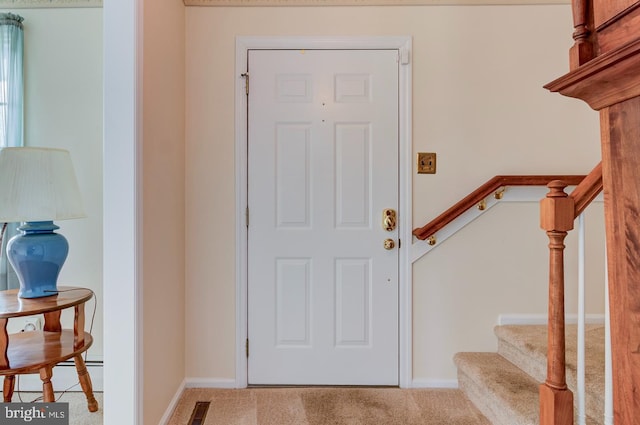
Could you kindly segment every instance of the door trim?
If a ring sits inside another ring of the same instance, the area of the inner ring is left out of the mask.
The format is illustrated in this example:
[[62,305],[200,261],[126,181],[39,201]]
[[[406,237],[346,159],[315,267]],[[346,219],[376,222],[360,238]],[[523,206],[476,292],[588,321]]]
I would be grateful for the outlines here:
[[412,272],[410,251],[412,238],[411,230],[412,222],[412,185],[411,89],[411,56],[412,40],[410,36],[391,36],[389,37],[236,37],[235,90],[235,148],[236,228],[236,350],[235,354],[236,368],[236,388],[246,388],[248,384],[248,364],[245,351],[248,332],[247,289],[248,248],[245,218],[248,194],[247,163],[247,100],[244,78],[240,75],[246,72],[248,51],[256,49],[398,49],[401,62],[399,69],[399,191],[400,224],[399,238],[402,242],[399,251],[399,383],[401,388],[409,388],[412,384]]

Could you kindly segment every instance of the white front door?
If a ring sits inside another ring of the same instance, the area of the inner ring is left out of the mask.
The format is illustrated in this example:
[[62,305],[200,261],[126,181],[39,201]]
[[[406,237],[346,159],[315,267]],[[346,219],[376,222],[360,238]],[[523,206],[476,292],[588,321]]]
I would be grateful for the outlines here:
[[[251,50],[248,54],[249,91],[248,106],[248,204],[249,210],[248,247],[248,335],[249,339],[248,384],[337,385],[398,385],[398,229],[387,230],[383,224],[384,210],[398,210],[398,50]],[[384,246],[388,239],[397,247]]]

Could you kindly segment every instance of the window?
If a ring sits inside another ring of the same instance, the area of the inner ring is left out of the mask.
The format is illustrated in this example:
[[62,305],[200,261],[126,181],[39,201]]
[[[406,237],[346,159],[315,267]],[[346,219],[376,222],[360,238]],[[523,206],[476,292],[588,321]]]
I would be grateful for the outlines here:
[[[0,147],[17,146],[23,146],[23,34],[22,17],[11,13],[0,13]],[[19,287],[17,277],[6,257],[6,245],[9,239],[17,233],[17,223],[0,223],[0,290]]]

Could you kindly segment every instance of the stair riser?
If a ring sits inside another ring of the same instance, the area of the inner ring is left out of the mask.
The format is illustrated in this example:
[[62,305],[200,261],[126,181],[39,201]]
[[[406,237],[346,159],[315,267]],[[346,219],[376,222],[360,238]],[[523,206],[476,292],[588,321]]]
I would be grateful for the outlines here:
[[524,352],[518,347],[505,340],[499,338],[498,343],[498,353],[516,366],[521,369],[529,375],[535,380],[542,383],[546,378],[546,357],[540,357],[530,352]]
[[510,411],[510,407],[498,401],[488,400],[486,389],[481,385],[479,385],[472,379],[464,373],[459,371],[458,376],[459,387],[469,399],[493,425],[538,425],[536,421],[527,421],[521,418],[515,423],[513,416],[504,413]]
[[[546,355],[540,354],[540,348],[536,349],[526,346],[531,344],[525,343],[523,348],[522,342],[515,344],[505,337],[510,335],[508,333],[496,332],[498,339],[498,353],[528,374],[534,379],[541,383],[545,381],[546,377]],[[604,414],[604,394],[600,391],[595,390],[591,391],[587,388],[586,400],[587,412],[587,417],[595,421],[595,423],[603,423],[602,419]],[[569,359],[566,379],[568,388],[574,393],[575,406],[577,411],[577,398],[576,394],[577,382],[575,370],[575,360]]]
[[496,353],[458,353],[454,358],[454,362],[458,368],[459,386],[485,415],[492,423],[502,425],[537,425],[539,417],[538,400],[538,383],[521,370]]

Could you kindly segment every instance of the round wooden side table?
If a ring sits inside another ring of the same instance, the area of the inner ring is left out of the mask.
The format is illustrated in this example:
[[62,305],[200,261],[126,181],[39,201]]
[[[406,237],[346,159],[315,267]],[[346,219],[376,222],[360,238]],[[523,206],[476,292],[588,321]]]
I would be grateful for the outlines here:
[[[92,336],[84,330],[85,324],[84,304],[94,296],[91,290],[83,287],[58,287],[58,294],[45,297],[27,299],[18,297],[18,289],[0,291],[0,365],[0,376],[4,376],[3,394],[4,402],[10,402],[14,391],[15,375],[39,373],[43,386],[43,402],[54,402],[55,398],[51,381],[54,366],[71,358],[74,360],[80,384],[87,399],[89,411],[94,412],[98,410],[98,404],[94,396],[90,377],[81,355],[93,344]],[[37,314],[44,314],[44,330],[7,334],[8,319]],[[72,307],[75,311],[73,329],[62,329],[60,319],[62,310]]]

